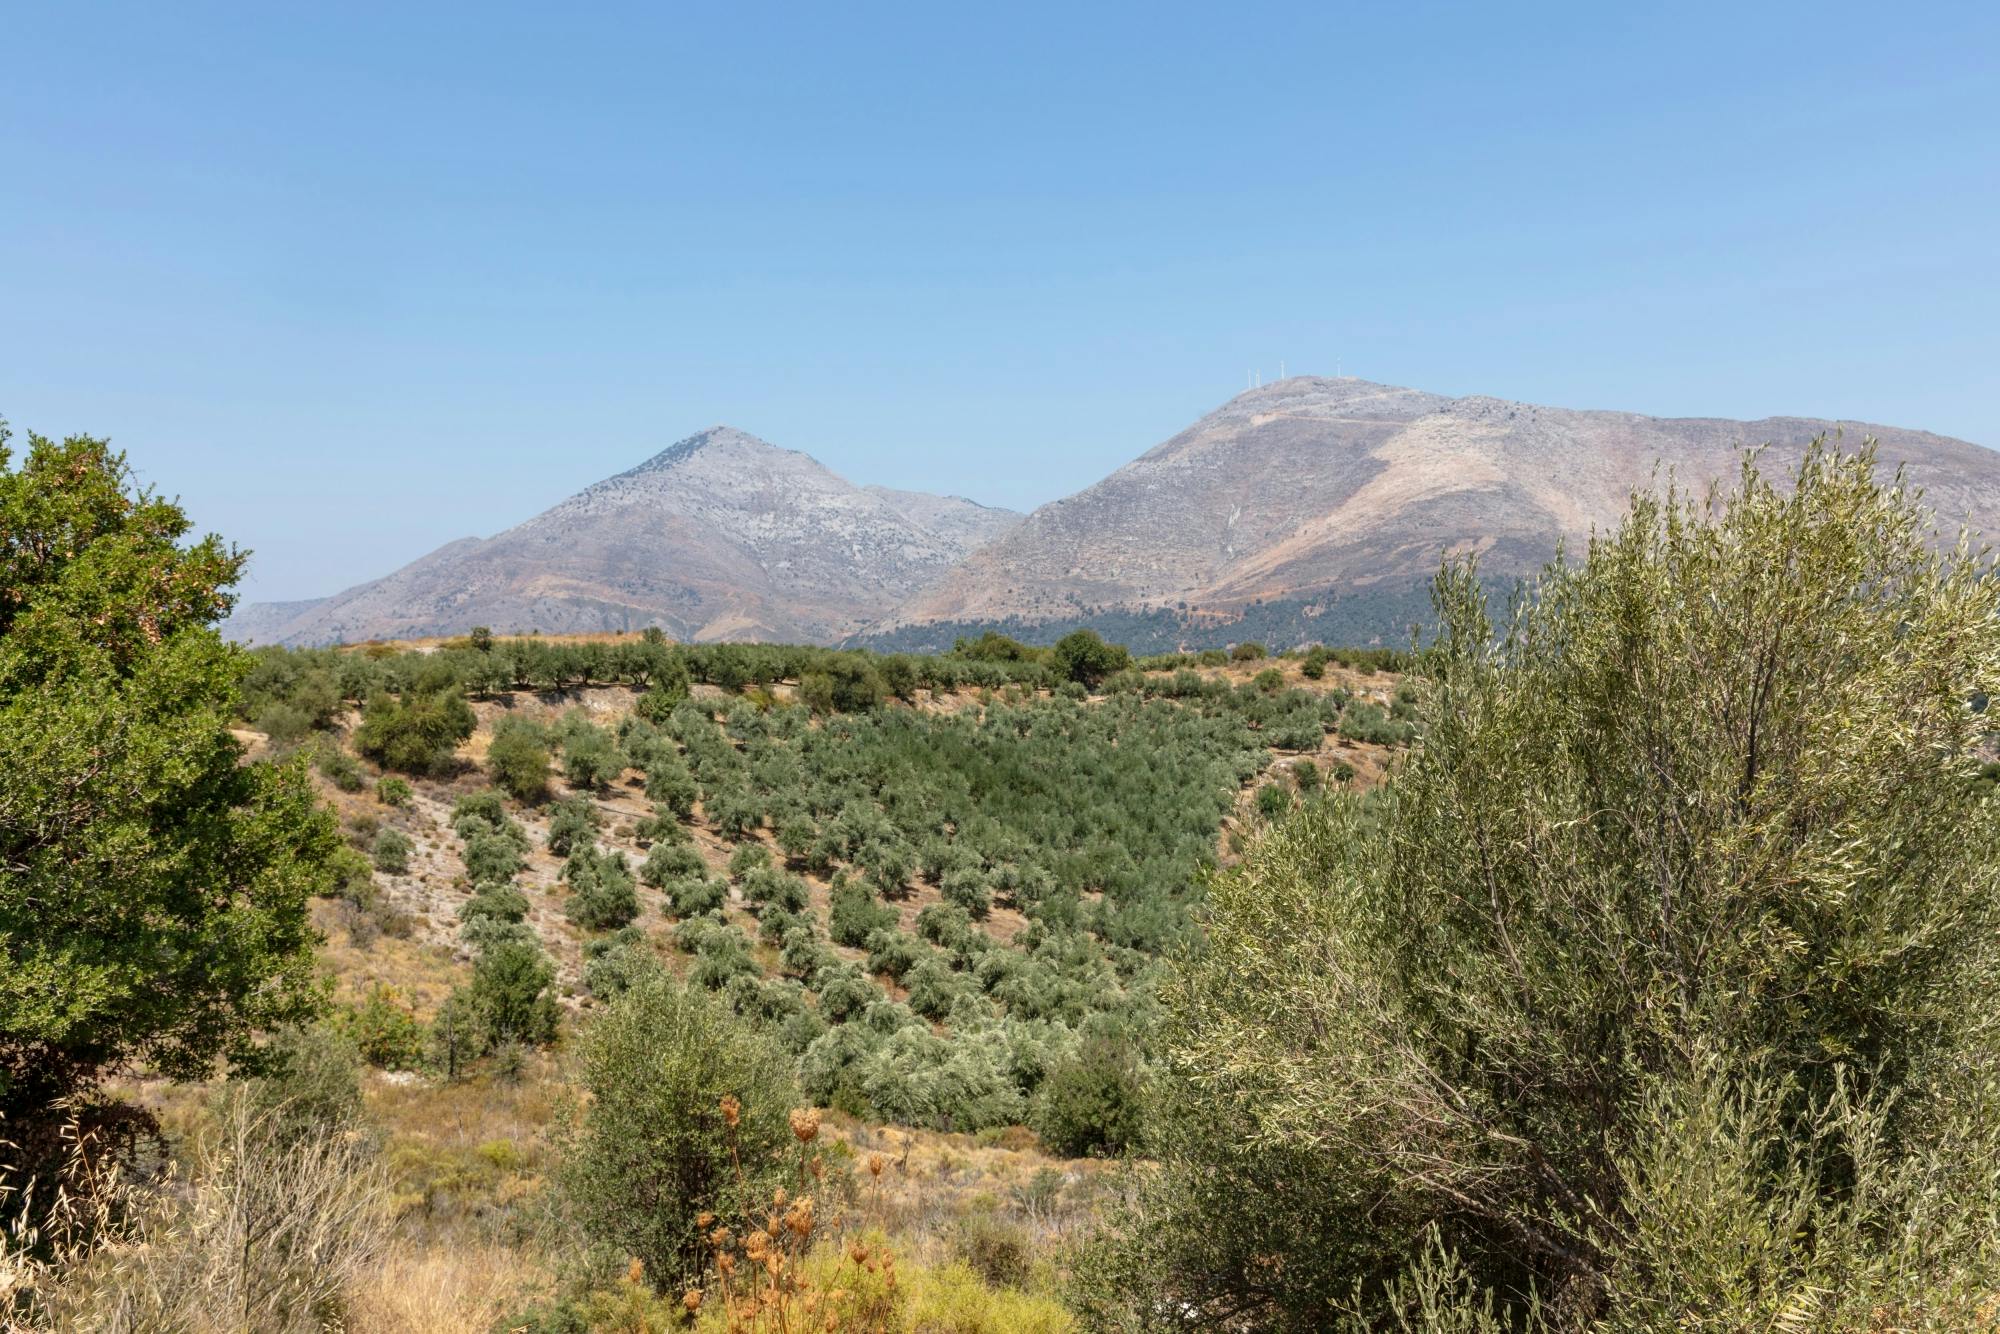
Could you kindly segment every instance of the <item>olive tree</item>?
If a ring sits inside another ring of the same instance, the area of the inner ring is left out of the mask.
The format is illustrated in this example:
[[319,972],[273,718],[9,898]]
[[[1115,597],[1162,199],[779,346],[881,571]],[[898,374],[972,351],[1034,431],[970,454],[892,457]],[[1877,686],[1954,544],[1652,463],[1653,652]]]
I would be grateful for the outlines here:
[[718,999],[655,971],[642,975],[582,1034],[580,1080],[590,1096],[587,1112],[569,1126],[559,1169],[564,1200],[586,1237],[643,1261],[647,1276],[664,1287],[698,1270],[704,1252],[697,1216],[706,1210],[733,1224],[758,1200],[767,1200],[779,1151],[793,1140],[786,1117],[800,1099],[789,1054]]
[[1734,486],[1697,499],[1675,490],[1637,497],[1622,527],[1545,572],[1494,625],[1473,568],[1449,567],[1435,588],[1442,639],[1421,665],[1423,744],[1380,799],[1317,801],[1264,837],[1214,889],[1206,948],[1166,992],[1172,1019],[1165,1158],[1135,1225],[1104,1249],[1099,1269],[1130,1310],[1171,1308],[1271,1327],[1324,1328],[1335,1309],[1373,1326],[1411,1317],[1411,1302],[1508,1306],[1517,1322],[1576,1327],[1874,1328],[1885,1311],[1905,1327],[1964,1328],[1999,1280],[1992,1246],[2000,1195],[2000,809],[1973,780],[2000,669],[2000,578],[1964,547],[1940,550],[1902,479],[1882,480],[1871,455],[1813,447],[1785,487],[1747,460]]

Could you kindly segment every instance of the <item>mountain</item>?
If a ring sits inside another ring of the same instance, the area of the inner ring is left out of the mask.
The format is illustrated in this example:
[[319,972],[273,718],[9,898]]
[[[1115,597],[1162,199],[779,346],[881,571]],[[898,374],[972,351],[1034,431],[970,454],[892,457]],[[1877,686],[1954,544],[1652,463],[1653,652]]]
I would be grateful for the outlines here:
[[1075,624],[1093,624],[1146,648],[1266,636],[1282,641],[1400,639],[1427,608],[1422,589],[1444,552],[1478,552],[1485,572],[1506,577],[1529,572],[1551,557],[1559,537],[1578,538],[1618,522],[1632,490],[1652,484],[1656,462],[1690,485],[1733,474],[1742,444],[1770,444],[1767,466],[1788,467],[1815,435],[1838,431],[1850,446],[1874,436],[1885,464],[1904,464],[1945,528],[1963,521],[2000,538],[2000,453],[1962,441],[1890,426],[1799,418],[1738,421],[1553,408],[1478,396],[1456,398],[1348,378],[1293,377],[1246,392],[1096,484],[1048,505],[975,552],[863,638],[880,646],[935,647],[968,630],[998,625],[1043,639]]
[[1734,473],[1741,445],[1770,444],[1767,467],[1787,468],[1813,436],[1838,431],[1849,445],[1874,436],[1885,464],[1904,464],[1945,528],[1962,522],[2000,538],[2000,454],[1960,440],[1887,426],[1803,418],[1666,418],[1435,394],[1350,378],[1293,377],[1244,393],[1091,487],[1022,516],[959,498],[849,484],[811,459],[725,426],[705,431],[493,538],[463,538],[386,577],[322,600],[243,606],[224,628],[235,639],[297,644],[456,633],[482,623],[500,632],[625,630],[656,624],[683,640],[767,639],[932,649],[988,627],[1043,641],[1084,624],[1144,651],[1255,638],[1275,642],[1400,642],[1429,609],[1424,586],[1444,552],[1474,552],[1496,580],[1531,572],[1558,543],[1613,525],[1659,466],[1691,486]]
[[1020,516],[957,498],[852,486],[803,453],[780,449],[743,432],[722,425],[682,440],[636,468],[605,480],[496,537],[459,539],[389,575],[319,601],[245,605],[223,627],[231,637],[267,643],[310,644],[461,633],[477,624],[503,632],[575,633],[659,626],[680,639],[836,640],[882,617]]

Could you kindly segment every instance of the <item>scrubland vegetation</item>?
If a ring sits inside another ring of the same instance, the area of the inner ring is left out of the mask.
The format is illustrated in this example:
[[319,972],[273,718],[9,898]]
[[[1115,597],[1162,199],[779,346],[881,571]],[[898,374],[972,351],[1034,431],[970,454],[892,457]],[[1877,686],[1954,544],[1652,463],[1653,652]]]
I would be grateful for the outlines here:
[[1440,575],[1437,638],[1418,655],[1264,646],[1137,658],[1083,630],[1041,649],[990,632],[933,657],[785,646],[493,637],[309,651],[227,648],[213,634],[242,558],[130,484],[117,454],[82,438],[38,440],[0,481],[0,1315],[26,1328],[270,1330],[1958,1329],[1993,1325],[2000,1304],[2000,1073],[1995,1067],[2000,895],[1987,697],[2000,664],[2000,590],[1985,559],[1928,545],[1917,508],[1861,455],[1815,452],[1791,485],[1746,472],[1726,496],[1639,498],[1628,521],[1497,613],[1469,565]]

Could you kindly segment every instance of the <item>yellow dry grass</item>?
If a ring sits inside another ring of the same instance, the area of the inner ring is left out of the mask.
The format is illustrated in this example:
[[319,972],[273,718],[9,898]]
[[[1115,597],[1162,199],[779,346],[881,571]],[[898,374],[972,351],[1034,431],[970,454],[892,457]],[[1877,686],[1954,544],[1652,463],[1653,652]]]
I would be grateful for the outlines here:
[[529,1296],[545,1287],[550,1279],[531,1258],[517,1249],[494,1243],[470,1245],[458,1244],[400,1248],[356,1279],[349,1289],[346,1327],[350,1334],[484,1334]]

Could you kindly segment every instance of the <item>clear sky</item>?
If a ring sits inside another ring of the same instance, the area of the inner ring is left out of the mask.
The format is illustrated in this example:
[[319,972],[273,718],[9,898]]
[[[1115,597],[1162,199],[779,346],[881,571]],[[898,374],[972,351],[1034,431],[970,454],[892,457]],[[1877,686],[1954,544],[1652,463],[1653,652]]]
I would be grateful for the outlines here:
[[256,550],[247,593],[275,599],[333,592],[461,535],[492,533],[704,426],[723,421],[811,454],[854,480],[946,491],[1025,508],[1088,484],[1241,389],[1249,372],[1344,373],[1435,390],[1668,414],[1848,416],[2000,442],[2000,4],[1734,4],[873,5],[33,4],[0,0],[0,412],[20,431],[107,433],[204,525]]

